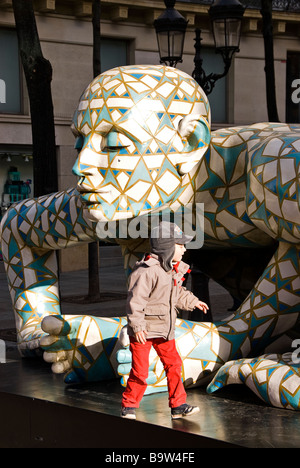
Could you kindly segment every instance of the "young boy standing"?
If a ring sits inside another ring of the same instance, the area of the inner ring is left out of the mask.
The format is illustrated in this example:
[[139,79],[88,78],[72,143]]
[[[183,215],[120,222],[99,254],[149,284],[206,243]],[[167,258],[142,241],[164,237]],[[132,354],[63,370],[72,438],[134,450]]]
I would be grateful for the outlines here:
[[199,411],[198,407],[189,406],[186,402],[186,394],[181,378],[182,362],[175,345],[175,323],[177,315],[176,307],[186,310],[192,310],[196,307],[207,313],[208,305],[201,301],[188,290],[182,287],[183,275],[189,271],[189,266],[181,261],[183,255],[186,250],[184,245],[194,239],[184,234],[176,224],[163,221],[157,227],[152,230],[150,239],[151,253],[145,256],[143,260],[137,263],[131,275],[127,303],[128,332],[130,339],[130,348],[132,355],[132,367],[122,399],[122,409],[121,416],[130,419],[136,419],[135,409],[138,408],[147,386],[146,380],[148,376],[149,358],[150,351],[153,346],[162,362],[167,376],[169,399],[172,420],[194,414]]

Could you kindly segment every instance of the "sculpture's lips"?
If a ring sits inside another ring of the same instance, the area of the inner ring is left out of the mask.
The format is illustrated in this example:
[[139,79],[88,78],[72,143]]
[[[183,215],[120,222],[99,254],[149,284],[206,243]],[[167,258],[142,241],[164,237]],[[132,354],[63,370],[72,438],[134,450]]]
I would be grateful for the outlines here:
[[80,194],[82,196],[90,196],[95,194],[99,194],[108,193],[112,191],[108,188],[98,189],[92,191],[88,191],[84,190],[81,186],[77,186],[77,190]]
[[77,188],[77,189],[82,200],[87,206],[100,204],[104,202],[103,197],[102,199],[101,195],[105,195],[106,196],[110,194],[110,190],[104,190],[106,189],[89,192],[85,192]]

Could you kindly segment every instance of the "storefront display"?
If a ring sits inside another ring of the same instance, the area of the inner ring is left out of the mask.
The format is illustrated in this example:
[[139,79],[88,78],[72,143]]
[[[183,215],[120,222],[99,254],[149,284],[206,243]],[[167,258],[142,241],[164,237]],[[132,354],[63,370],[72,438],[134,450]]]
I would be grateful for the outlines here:
[[19,170],[17,166],[9,166],[6,176],[6,180],[4,177],[4,174],[2,174],[2,185],[1,204],[0,219],[12,204],[26,199],[31,196],[32,190],[32,179],[27,177],[28,175],[31,176],[31,171],[26,170]]

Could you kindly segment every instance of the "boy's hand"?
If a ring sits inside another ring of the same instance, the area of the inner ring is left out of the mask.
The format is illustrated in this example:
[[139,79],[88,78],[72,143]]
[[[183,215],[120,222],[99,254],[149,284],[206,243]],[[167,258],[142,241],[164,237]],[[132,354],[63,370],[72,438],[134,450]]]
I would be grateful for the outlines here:
[[201,301],[199,301],[198,304],[197,303],[195,307],[203,311],[205,315],[208,312],[206,311],[210,309],[209,308],[207,304]]
[[143,331],[142,331],[135,333],[135,338],[140,344],[144,344],[146,343],[146,339],[147,331],[145,330]]

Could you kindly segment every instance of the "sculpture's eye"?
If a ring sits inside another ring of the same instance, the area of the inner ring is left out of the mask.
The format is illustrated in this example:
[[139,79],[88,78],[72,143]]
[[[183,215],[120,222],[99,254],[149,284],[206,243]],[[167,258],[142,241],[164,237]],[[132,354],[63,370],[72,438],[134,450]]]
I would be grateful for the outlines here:
[[123,134],[112,131],[107,134],[105,138],[105,150],[111,152],[116,152],[128,147],[132,144],[131,140]]
[[123,148],[122,146],[116,146],[110,145],[106,145],[105,148],[105,150],[111,152],[115,152]]

